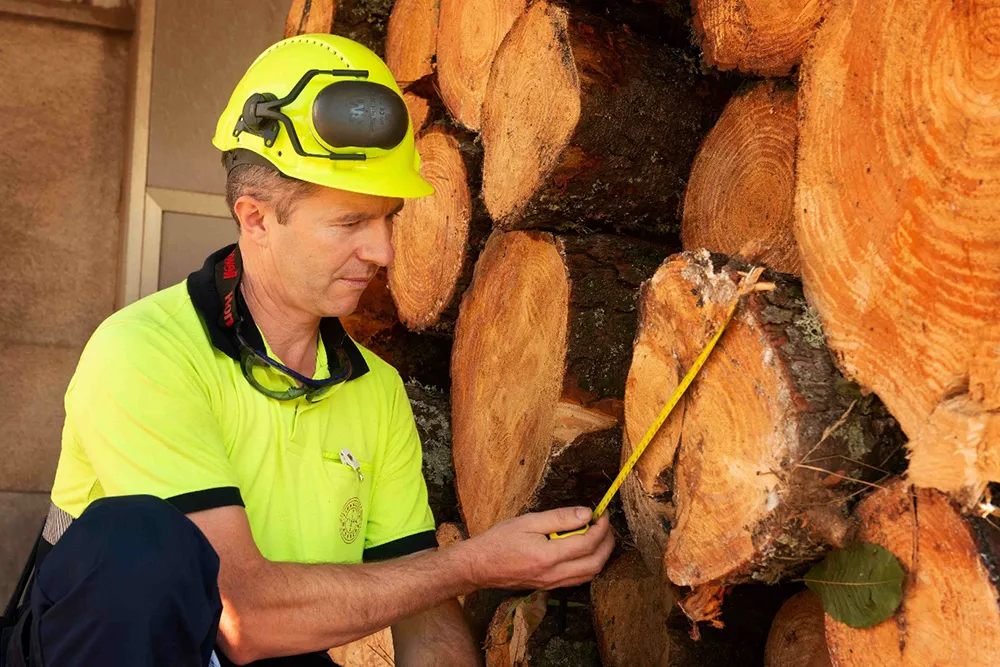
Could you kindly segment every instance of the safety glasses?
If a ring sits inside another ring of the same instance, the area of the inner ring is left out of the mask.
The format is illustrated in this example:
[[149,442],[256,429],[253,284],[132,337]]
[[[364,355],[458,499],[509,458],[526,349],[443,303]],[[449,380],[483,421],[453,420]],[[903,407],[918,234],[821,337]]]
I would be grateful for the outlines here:
[[[246,341],[240,332],[240,320],[235,327],[235,337],[240,349],[240,364],[243,375],[250,385],[259,392],[271,398],[282,401],[292,400],[305,396],[310,403],[318,400],[334,386],[346,380],[351,374],[353,367],[343,348],[337,348],[338,372],[332,373],[330,378],[318,380],[304,376],[254,348]],[[284,390],[276,390],[267,386],[269,371],[277,371],[292,382],[292,386]]]

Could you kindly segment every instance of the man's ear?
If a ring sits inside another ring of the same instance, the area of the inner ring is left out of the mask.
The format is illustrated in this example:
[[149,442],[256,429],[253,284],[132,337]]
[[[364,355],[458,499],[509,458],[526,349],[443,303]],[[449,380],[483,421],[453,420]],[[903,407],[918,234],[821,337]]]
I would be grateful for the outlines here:
[[239,221],[241,235],[245,236],[262,246],[267,245],[270,230],[273,225],[277,224],[275,212],[271,205],[249,195],[243,195],[237,199],[234,205],[234,211]]

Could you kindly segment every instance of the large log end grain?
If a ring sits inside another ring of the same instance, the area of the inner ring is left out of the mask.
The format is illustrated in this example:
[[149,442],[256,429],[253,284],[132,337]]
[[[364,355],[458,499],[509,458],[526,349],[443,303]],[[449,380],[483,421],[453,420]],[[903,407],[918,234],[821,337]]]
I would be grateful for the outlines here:
[[830,0],[794,0],[790,2],[775,2],[771,0],[694,0],[694,25],[702,46],[706,63],[724,70],[737,69],[743,72],[768,76],[784,76],[799,63],[810,39],[828,7]]
[[481,111],[492,64],[497,50],[516,19],[525,10],[526,0],[440,0],[440,33],[437,58],[442,99],[456,120],[468,129],[479,131],[481,123]]
[[827,647],[824,622],[825,616],[821,600],[813,591],[805,590],[790,598],[781,608],[772,623],[765,652],[764,667],[831,667],[830,655]]
[[[821,316],[830,344],[846,374],[881,397],[911,440],[916,482],[950,490],[965,486],[973,496],[987,481],[1000,479],[1000,439],[969,433],[963,424],[975,423],[980,433],[996,433],[1000,413],[987,394],[977,392],[975,378],[1000,376],[1000,355],[987,353],[1000,345],[1000,263],[1000,149],[1000,78],[995,74],[1000,26],[989,3],[955,4],[947,0],[902,4],[881,0],[849,0],[833,7],[804,58],[801,75],[796,232],[807,294]],[[940,452],[946,441],[955,449]]]
[[320,33],[330,33],[335,19],[337,6],[336,0],[293,0],[287,16],[283,37],[287,38],[303,34]]
[[480,255],[472,284],[463,297],[456,327],[452,361],[454,455],[458,496],[470,535],[476,535],[499,521],[533,508],[544,509],[570,503],[596,503],[616,468],[620,447],[620,413],[635,326],[636,297],[640,283],[653,272],[665,253],[660,246],[622,237],[595,235],[573,238],[538,232],[495,232]]
[[497,53],[483,104],[482,138],[484,147],[483,198],[490,214],[502,229],[539,228],[561,231],[586,229],[627,230],[648,238],[664,238],[677,232],[677,215],[685,181],[700,138],[715,119],[725,101],[718,82],[701,74],[691,63],[688,52],[656,44],[579,7],[542,1],[533,3],[512,28]]
[[426,98],[409,90],[414,83],[433,74],[437,44],[439,17],[439,0],[397,0],[393,5],[388,24],[386,39],[386,63],[403,92],[403,98],[407,106],[415,134],[419,134],[430,111],[430,106]]
[[[453,350],[452,379],[454,448],[459,497],[469,534],[479,534],[500,520],[517,515],[531,499],[549,461],[555,408],[560,396],[564,367],[569,286],[558,247],[539,235],[519,234],[492,238],[477,261],[473,285],[463,298]],[[506,339],[504,354],[498,354],[495,344]]]
[[682,241],[686,251],[701,248],[730,255],[744,255],[782,272],[795,274],[799,272],[798,251],[794,237],[795,151],[797,137],[796,90],[791,84],[779,81],[764,81],[733,97],[703,143],[693,164],[685,196],[682,224]]
[[996,546],[978,538],[975,530],[946,495],[931,489],[913,490],[902,481],[897,481],[863,499],[856,511],[861,523],[859,538],[886,547],[899,559],[906,573],[901,607],[892,618],[869,629],[853,629],[830,617],[826,617],[826,635],[833,664],[839,667],[871,666],[873,659],[887,667],[914,667],[930,665],[959,665],[970,667],[995,665],[1000,654],[1000,610],[995,578],[991,580],[989,564],[996,565]]
[[[713,353],[638,465],[635,483],[626,488],[626,507],[633,532],[643,536],[639,548],[652,549],[666,541],[666,552],[646,554],[647,563],[662,556],[667,576],[675,583],[688,586],[756,580],[775,582],[822,553],[828,544],[842,540],[848,528],[847,500],[861,487],[849,480],[871,478],[870,465],[878,466],[902,443],[894,422],[874,397],[860,398],[857,388],[837,374],[815,315],[806,304],[797,281],[782,274],[765,272],[763,280],[773,282],[773,288],[746,297]],[[744,264],[702,252],[685,252],[668,259],[642,291],[640,325],[626,391],[626,434],[622,457],[631,452],[720,322],[737,289]]]
[[401,321],[412,329],[419,330],[435,324],[453,297],[457,281],[466,261],[466,250],[472,207],[467,174],[457,139],[444,129],[432,128],[417,139],[417,148],[422,158],[421,173],[436,189],[432,196],[406,202],[393,227],[393,244],[395,259],[389,270],[389,285]]

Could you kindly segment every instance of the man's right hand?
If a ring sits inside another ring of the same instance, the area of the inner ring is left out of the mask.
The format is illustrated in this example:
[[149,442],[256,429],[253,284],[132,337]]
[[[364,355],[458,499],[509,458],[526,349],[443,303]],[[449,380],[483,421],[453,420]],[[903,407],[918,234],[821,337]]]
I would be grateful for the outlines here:
[[567,507],[543,512],[526,514],[500,523],[484,533],[461,544],[470,557],[474,581],[482,588],[535,589],[550,589],[573,586],[589,581],[600,572],[613,550],[614,538],[606,513],[586,533],[552,540],[547,537],[550,533],[576,530],[588,524],[592,516],[591,510],[583,507]]

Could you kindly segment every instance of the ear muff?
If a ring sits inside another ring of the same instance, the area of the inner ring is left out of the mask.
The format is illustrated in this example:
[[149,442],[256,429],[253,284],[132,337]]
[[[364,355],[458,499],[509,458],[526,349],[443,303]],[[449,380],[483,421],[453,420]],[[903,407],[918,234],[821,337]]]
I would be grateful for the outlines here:
[[312,106],[312,118],[314,127],[320,139],[333,148],[358,147],[391,150],[401,143],[406,136],[409,126],[408,111],[402,98],[388,87],[378,83],[366,81],[339,81],[326,86],[316,97]]

